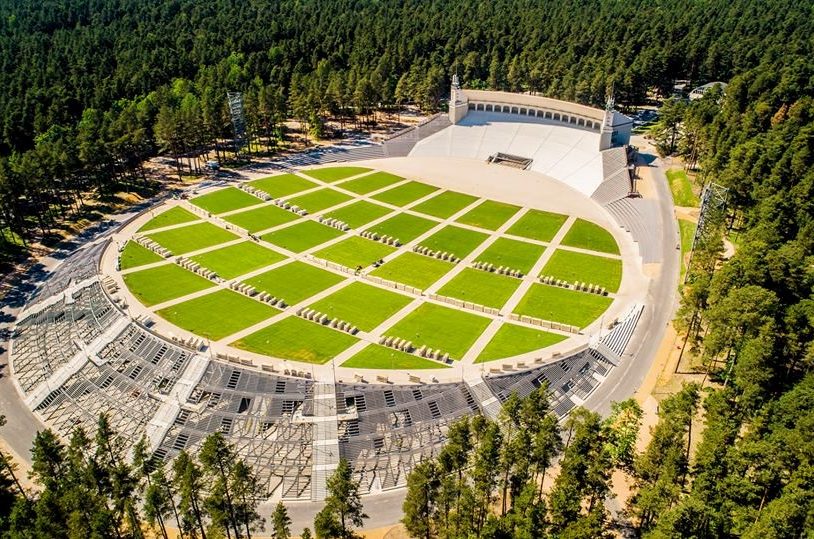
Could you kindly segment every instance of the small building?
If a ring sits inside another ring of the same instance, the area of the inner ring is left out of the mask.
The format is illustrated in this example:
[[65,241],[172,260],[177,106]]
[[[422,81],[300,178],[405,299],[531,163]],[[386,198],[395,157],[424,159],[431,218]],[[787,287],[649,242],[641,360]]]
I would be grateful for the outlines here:
[[689,96],[689,100],[695,100],[699,99],[710,89],[716,86],[720,86],[722,90],[726,91],[727,83],[719,81],[715,81],[697,87],[690,91]]

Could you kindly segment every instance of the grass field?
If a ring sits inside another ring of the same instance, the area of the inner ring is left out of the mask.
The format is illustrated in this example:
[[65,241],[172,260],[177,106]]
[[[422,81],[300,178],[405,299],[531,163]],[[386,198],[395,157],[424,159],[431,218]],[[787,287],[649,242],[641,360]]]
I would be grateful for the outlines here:
[[312,188],[317,187],[319,184],[309,180],[293,174],[279,174],[281,175],[272,176],[256,180],[249,182],[249,185],[266,193],[275,198],[285,197]]
[[681,241],[681,271],[682,283],[683,281],[683,277],[687,269],[687,255],[691,250],[697,224],[690,221],[679,218],[678,222]]
[[404,206],[414,201],[424,197],[439,189],[419,182],[411,181],[407,183],[380,193],[372,197],[373,199],[397,206]]
[[581,327],[585,327],[596,319],[613,303],[611,298],[594,294],[576,291],[535,283],[530,289],[515,309],[516,313]]
[[128,241],[120,256],[120,269],[125,270],[136,267],[157,262],[164,260],[164,258],[150,250],[140,245],[133,241]]
[[187,222],[198,220],[199,217],[182,207],[175,206],[157,215],[145,223],[139,230],[141,232],[147,231]]
[[340,264],[349,268],[354,269],[361,265],[364,268],[385,257],[395,251],[393,247],[357,236],[352,236],[344,240],[314,253],[314,256],[321,258]]
[[402,182],[404,178],[384,172],[375,172],[375,173],[359,178],[343,182],[340,187],[344,189],[361,195],[384,188],[395,183]]
[[440,289],[437,294],[500,309],[522,283],[519,279],[514,278],[470,268],[466,268]]
[[412,208],[415,211],[444,219],[448,218],[474,202],[479,198],[471,195],[450,191],[446,191],[423,202]]
[[230,279],[285,259],[283,255],[252,242],[247,241],[192,257],[192,260],[213,271],[225,279]]
[[521,207],[489,200],[487,200],[457,219],[458,222],[490,230],[496,230],[518,211]]
[[324,298],[308,307],[326,314],[330,317],[337,317],[354,325],[363,331],[370,331],[410,303],[412,298],[357,281]]
[[395,336],[412,341],[414,346],[419,347],[423,345],[449,353],[452,358],[460,360],[475,341],[490,323],[490,319],[470,313],[429,303],[424,303],[386,332],[387,336]]
[[399,239],[402,243],[406,243],[425,233],[432,228],[438,225],[438,222],[405,213],[400,213],[384,221],[369,228],[368,230],[383,235],[387,235]]
[[301,223],[277,230],[261,236],[262,239],[296,253],[302,252],[325,242],[343,235],[343,232],[335,228],[324,225],[312,220],[306,220]]
[[218,340],[243,329],[258,323],[280,312],[273,307],[230,290],[221,290],[161,309],[157,314],[174,324],[207,339]]
[[237,213],[224,217],[225,220],[247,230],[248,232],[253,233],[295,220],[300,217],[293,213],[273,205],[267,205],[260,207]]
[[541,275],[548,275],[571,282],[579,281],[602,286],[610,292],[618,291],[622,276],[622,260],[557,249],[541,271]]
[[550,242],[567,219],[568,217],[565,215],[537,210],[531,210],[526,213],[508,229],[506,233],[528,238],[546,242]]
[[388,262],[370,274],[393,281],[406,284],[421,289],[425,289],[454,267],[453,263],[409,252],[407,252]]
[[699,199],[693,191],[692,183],[685,170],[676,169],[666,171],[666,175],[669,183],[675,205],[683,207],[698,207],[700,203]]
[[479,261],[488,262],[497,267],[502,266],[519,270],[525,273],[529,273],[546,248],[539,245],[502,237],[500,237],[483,252],[475,258]]
[[531,352],[560,342],[568,338],[562,335],[541,331],[513,324],[506,323],[501,325],[497,332],[477,357],[475,363],[485,362],[503,358],[507,358]]
[[179,255],[238,239],[238,236],[234,234],[208,222],[204,222],[149,234],[148,237],[152,239],[170,251],[175,255]]
[[613,254],[619,254],[619,249],[615,240],[611,234],[602,227],[594,223],[579,218],[573,224],[564,237],[562,243],[564,245],[602,252]]
[[244,281],[259,290],[264,291],[272,295],[283,299],[290,305],[298,303],[317,293],[330,287],[342,281],[344,277],[299,261],[294,261]]
[[443,228],[428,238],[421,241],[420,245],[431,249],[435,251],[449,252],[462,259],[488,238],[488,234],[450,225]]
[[442,363],[419,357],[415,355],[403,352],[387,347],[375,344],[370,344],[342,364],[341,367],[365,369],[385,369],[414,370],[444,368],[450,368]]
[[290,199],[289,202],[307,210],[311,214],[337,205],[352,199],[351,197],[338,191],[329,188],[325,188]]
[[127,274],[123,278],[128,288],[139,301],[149,307],[214,286],[213,282],[186,270],[175,264],[169,264]]
[[354,229],[386,215],[392,211],[390,208],[362,200],[330,212],[326,214],[326,217],[339,219]]
[[358,167],[349,166],[345,167],[328,167],[301,171],[305,174],[322,181],[330,183],[370,171],[371,169],[363,167]]
[[232,343],[231,346],[257,353],[279,358],[317,364],[324,364],[340,353],[354,344],[358,339],[350,335],[295,316],[291,316]]
[[262,200],[235,187],[228,187],[205,195],[199,196],[190,200],[191,203],[213,214],[218,214],[242,208],[261,203]]

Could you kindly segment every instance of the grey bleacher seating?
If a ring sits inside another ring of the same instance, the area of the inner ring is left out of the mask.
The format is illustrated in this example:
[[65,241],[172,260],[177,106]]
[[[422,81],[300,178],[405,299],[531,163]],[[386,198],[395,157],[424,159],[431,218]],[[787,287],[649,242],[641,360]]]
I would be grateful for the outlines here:
[[636,198],[638,199],[624,198],[605,205],[605,207],[619,224],[632,235],[633,239],[638,245],[641,258],[644,263],[660,262],[662,258],[662,246],[661,235],[655,232],[661,229],[661,221],[658,210],[657,201],[648,199]]
[[100,258],[111,240],[107,239],[83,247],[74,252],[60,264],[54,270],[46,279],[41,287],[34,293],[29,301],[29,305],[35,304],[41,300],[62,292],[67,289],[70,283],[76,283],[97,275]]

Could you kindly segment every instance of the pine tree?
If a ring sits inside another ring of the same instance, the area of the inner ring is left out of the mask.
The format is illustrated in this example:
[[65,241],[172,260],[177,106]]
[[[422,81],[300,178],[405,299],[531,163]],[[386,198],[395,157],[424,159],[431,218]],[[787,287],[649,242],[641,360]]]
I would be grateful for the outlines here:
[[325,506],[317,515],[315,522],[315,528],[320,539],[336,538],[341,539],[352,539],[357,537],[352,528],[362,526],[367,516],[364,512],[358,489],[358,483],[353,481],[352,472],[348,461],[343,458],[339,462],[338,467],[327,481],[328,494],[325,501]]
[[412,469],[407,478],[407,492],[402,506],[403,516],[402,521],[406,529],[413,537],[431,539],[435,534],[433,522],[437,511],[437,499],[440,483],[437,468],[433,460],[427,460],[420,463]]
[[280,501],[278,502],[272,515],[272,537],[275,539],[290,539],[291,536],[290,531],[291,520],[284,504]]

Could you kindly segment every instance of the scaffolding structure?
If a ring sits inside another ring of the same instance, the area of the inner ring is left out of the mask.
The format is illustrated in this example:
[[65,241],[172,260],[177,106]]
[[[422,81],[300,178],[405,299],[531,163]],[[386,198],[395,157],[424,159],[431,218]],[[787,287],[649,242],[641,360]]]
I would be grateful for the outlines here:
[[[699,241],[704,235],[711,220],[714,221],[716,216],[720,216],[726,209],[729,189],[713,182],[709,182],[704,188],[701,197],[701,201],[700,212],[690,252],[690,258],[687,265],[687,269],[691,267],[694,253]],[[690,276],[689,270],[685,276],[685,280]]]
[[236,157],[241,155],[242,150],[246,143],[246,124],[245,119],[243,97],[241,92],[228,92],[227,97],[230,113],[234,131],[234,149]]

